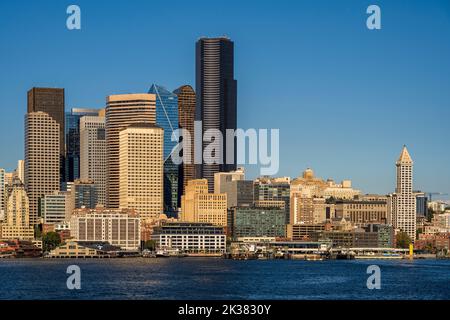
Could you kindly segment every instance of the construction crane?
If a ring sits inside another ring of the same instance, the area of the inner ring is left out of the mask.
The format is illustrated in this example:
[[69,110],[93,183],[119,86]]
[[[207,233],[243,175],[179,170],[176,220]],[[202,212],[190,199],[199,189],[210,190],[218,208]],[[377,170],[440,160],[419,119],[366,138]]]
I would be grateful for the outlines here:
[[424,194],[428,197],[428,201],[430,202],[432,201],[432,197],[435,196],[445,196],[449,195],[447,193],[435,192],[429,192]]

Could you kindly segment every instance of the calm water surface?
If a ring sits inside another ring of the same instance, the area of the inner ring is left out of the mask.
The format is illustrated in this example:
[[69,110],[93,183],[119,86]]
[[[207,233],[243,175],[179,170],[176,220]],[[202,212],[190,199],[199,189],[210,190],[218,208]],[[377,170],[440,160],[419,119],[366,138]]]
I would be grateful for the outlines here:
[[[54,260],[34,259],[0,260],[0,299],[195,299],[438,299],[450,299],[450,260],[410,260],[387,261],[378,260],[362,261],[296,261],[292,260],[240,261],[218,259],[192,258],[142,259],[131,259],[89,260]],[[66,286],[67,275],[66,268],[74,263],[81,268],[81,290],[68,290]],[[381,267],[381,290],[368,290],[366,286],[368,275],[366,271],[368,266],[374,264]]]

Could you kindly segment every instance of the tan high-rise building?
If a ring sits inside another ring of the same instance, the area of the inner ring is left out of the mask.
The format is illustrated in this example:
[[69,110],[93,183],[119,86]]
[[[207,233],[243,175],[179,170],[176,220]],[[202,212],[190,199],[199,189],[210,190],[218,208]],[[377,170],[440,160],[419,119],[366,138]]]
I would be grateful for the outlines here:
[[28,101],[27,112],[30,113],[37,112],[41,111],[46,113],[52,118],[59,124],[59,147],[61,157],[65,156],[65,108],[65,93],[63,88],[37,88],[35,87],[28,91]]
[[17,178],[23,183],[24,183],[25,171],[24,160],[18,160],[17,166],[16,173]]
[[6,218],[3,224],[0,225],[0,239],[15,239],[30,240],[34,239],[34,229],[30,222],[29,200],[24,185],[16,178],[12,185],[8,186],[8,191],[6,211]]
[[224,185],[232,181],[236,181],[245,180],[245,173],[244,168],[238,168],[237,170],[228,172],[218,172],[214,174],[214,193],[225,193],[225,190]]
[[107,167],[107,159],[105,121],[105,116],[85,116],[80,119],[80,178],[83,180],[92,180],[96,186],[97,196],[97,203],[104,206],[106,205]]
[[148,122],[156,125],[156,98],[154,94],[123,94],[121,95],[112,95],[107,97],[106,114],[106,134],[107,156],[107,194],[106,205],[110,208],[119,208],[119,135],[120,131],[135,123]]
[[25,115],[25,182],[26,188],[29,199],[30,215],[30,223],[34,225],[39,223],[38,210],[39,198],[46,194],[50,194],[60,189],[60,127],[56,120],[44,112],[32,112]]
[[6,208],[6,202],[7,198],[6,187],[5,176],[6,172],[4,169],[0,168],[0,222],[5,218]]
[[[190,144],[188,146],[185,140],[183,143],[183,152],[189,152],[190,163],[183,163],[180,167],[181,172],[180,177],[183,189],[181,191],[183,195],[188,181],[195,179],[194,149],[194,125],[195,117],[196,99],[196,95],[192,87],[188,85],[184,85],[173,92],[178,96],[179,127],[188,131],[191,138]],[[185,159],[187,154],[183,154]]]
[[389,215],[388,220],[394,227],[408,234],[412,241],[414,241],[416,237],[416,198],[413,192],[413,161],[405,145],[396,163],[397,171],[397,183],[396,192],[390,197],[389,210]]
[[122,209],[134,209],[141,218],[147,220],[159,218],[163,211],[163,167],[164,161],[163,154],[164,134],[163,129],[151,123],[139,123],[131,125],[127,128],[122,130],[119,135],[119,155],[120,189],[119,207]]
[[187,222],[203,222],[223,226],[227,226],[227,194],[220,194],[208,193],[208,179],[198,179],[189,181],[186,187],[185,195],[182,195],[181,220]]
[[300,192],[296,192],[291,195],[291,202],[290,207],[291,213],[290,224],[320,224],[326,222],[326,208],[327,206],[325,198],[322,198],[306,196]]
[[119,203],[119,132],[134,123],[149,122],[156,125],[156,98],[154,94],[121,94],[108,96],[106,100],[106,143],[107,165],[106,203],[107,208],[119,208]]

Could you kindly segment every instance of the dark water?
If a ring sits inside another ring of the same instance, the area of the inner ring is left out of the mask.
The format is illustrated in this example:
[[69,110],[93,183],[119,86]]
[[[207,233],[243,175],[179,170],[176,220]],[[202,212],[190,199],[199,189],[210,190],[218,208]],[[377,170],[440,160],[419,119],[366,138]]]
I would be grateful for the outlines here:
[[[171,259],[122,259],[100,260],[0,260],[0,299],[203,299],[450,299],[450,260],[410,260],[387,261],[376,260],[366,261],[319,261],[315,262],[274,260],[262,261],[239,261],[215,259],[191,258]],[[77,264],[81,269],[81,290],[68,290],[66,286],[67,275],[66,268],[72,264]],[[366,272],[368,265],[378,265],[381,269],[381,290],[367,290],[366,282],[369,275]]]

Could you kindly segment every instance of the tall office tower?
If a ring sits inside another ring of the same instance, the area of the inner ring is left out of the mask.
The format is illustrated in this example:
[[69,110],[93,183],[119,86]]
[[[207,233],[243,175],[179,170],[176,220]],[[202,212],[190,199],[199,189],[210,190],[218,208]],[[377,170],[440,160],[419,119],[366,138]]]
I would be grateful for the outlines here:
[[416,238],[416,219],[417,215],[416,210],[416,197],[413,192],[413,162],[405,145],[396,164],[397,170],[397,187],[392,198],[393,202],[392,211],[392,223],[395,228],[407,233],[413,242]]
[[285,201],[286,219],[286,224],[290,223],[290,184],[290,178],[286,177],[278,178],[274,178],[262,177],[255,180],[254,183],[254,201]]
[[176,216],[176,213],[178,209],[178,180],[179,178],[178,165],[174,164],[172,160],[171,154],[178,142],[178,136],[176,136],[176,140],[172,142],[172,133],[179,128],[178,99],[176,94],[172,93],[161,86],[153,84],[148,93],[156,95],[156,124],[164,130],[164,212],[170,217]]
[[5,222],[1,227],[0,239],[15,239],[30,240],[34,239],[34,229],[30,221],[29,200],[24,185],[16,178],[8,187],[7,193],[6,216]]
[[30,113],[42,111],[48,114],[59,126],[59,141],[60,163],[59,171],[60,170],[59,178],[62,183],[65,179],[65,134],[65,91],[61,88],[39,88],[33,87],[28,93],[27,112]]
[[30,223],[33,225],[39,224],[39,198],[46,194],[50,194],[61,189],[60,188],[60,127],[56,120],[46,113],[41,111],[29,113],[25,116],[25,183],[30,205]]
[[65,182],[72,182],[80,178],[80,119],[84,116],[98,116],[99,110],[95,109],[76,108],[72,108],[71,111],[65,114],[65,136],[66,146],[65,169]]
[[[179,199],[181,199],[181,195],[185,193],[185,189],[188,181],[195,179],[194,149],[194,123],[195,119],[196,97],[195,92],[192,87],[188,85],[184,85],[174,91],[174,92],[178,97],[178,106],[179,128],[186,130],[189,132],[191,139],[189,146],[186,141],[180,140],[183,147],[183,156],[188,158],[190,163],[184,163],[179,166]],[[189,151],[189,156],[185,153]]]
[[107,166],[107,151],[105,127],[105,118],[103,113],[103,116],[85,116],[80,119],[80,178],[83,180],[91,180],[95,183],[97,192],[97,204],[105,206],[106,204]]
[[[223,37],[218,38],[203,38],[199,39],[196,45],[196,91],[197,97],[196,116],[196,120],[201,120],[203,133],[211,129],[220,130],[223,137],[221,155],[214,154],[203,159],[203,164],[197,166],[198,172],[196,172],[197,177],[207,178],[209,189],[212,192],[214,185],[214,173],[219,172],[225,172],[236,170],[236,145],[234,142],[234,156],[229,155],[233,163],[227,163],[227,155],[226,148],[227,144],[226,129],[231,129],[236,130],[237,126],[237,83],[234,77],[234,44],[230,39]],[[209,144],[211,146],[207,149],[215,148],[220,151],[220,140],[212,142],[203,141],[202,153]],[[215,158],[223,159],[222,164],[205,164],[205,161],[212,163]]]
[[416,197],[413,191],[413,161],[405,145],[396,163],[397,171],[397,185],[395,193],[391,196],[391,222],[395,228],[407,233],[413,242],[416,237]]
[[140,216],[143,220],[157,219],[163,212],[163,148],[164,134],[163,129],[152,123],[141,123],[131,125],[120,132],[119,137],[119,144],[120,200],[119,204],[121,209],[134,209]]
[[198,222],[211,223],[215,225],[226,226],[228,222],[227,201],[227,194],[220,194],[208,193],[208,181],[205,179],[198,179],[189,181],[186,188],[186,193],[182,196],[181,211],[181,220],[187,222]]
[[5,218],[6,206],[6,200],[7,194],[6,196],[6,191],[5,186],[6,188],[5,179],[5,173],[6,173],[4,169],[0,168],[0,221],[1,221]]
[[149,122],[156,125],[156,103],[154,94],[124,94],[122,95],[112,95],[107,97],[106,116],[106,134],[107,156],[107,195],[106,206],[109,208],[119,208],[119,134],[121,130],[132,124],[144,122]]
[[25,170],[24,160],[18,160],[16,171],[16,177],[24,184]]

